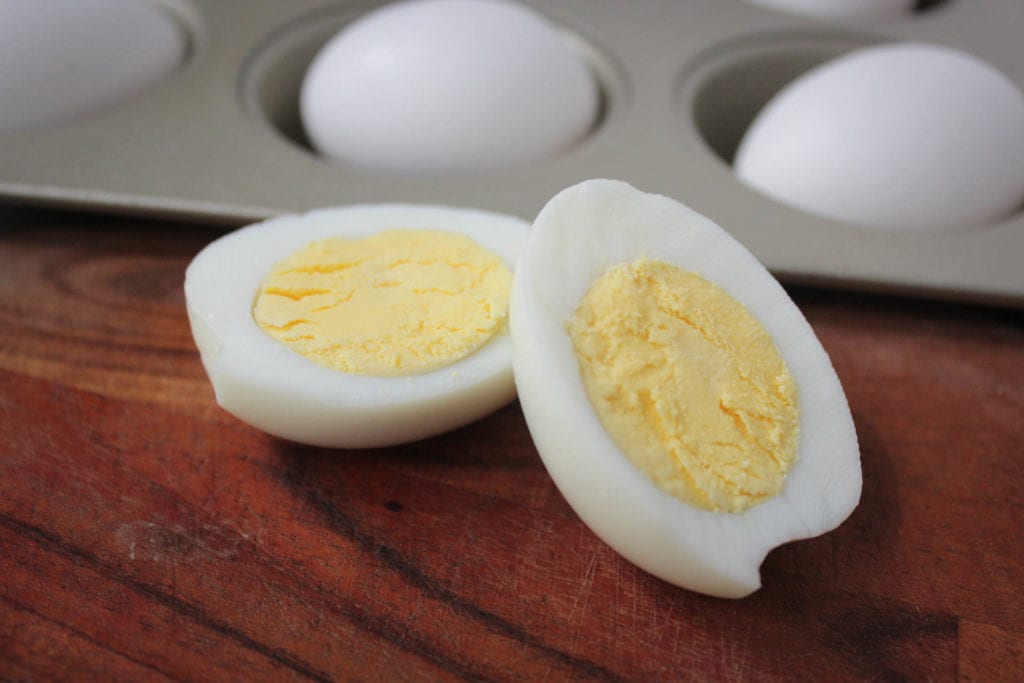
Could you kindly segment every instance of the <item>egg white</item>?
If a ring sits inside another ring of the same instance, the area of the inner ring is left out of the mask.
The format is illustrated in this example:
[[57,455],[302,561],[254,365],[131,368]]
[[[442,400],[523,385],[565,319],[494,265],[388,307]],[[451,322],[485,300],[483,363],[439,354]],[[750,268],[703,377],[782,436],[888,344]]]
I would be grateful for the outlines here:
[[227,411],[256,428],[282,438],[311,445],[342,448],[378,447],[417,440],[453,429],[492,412],[515,398],[509,334],[502,332],[472,354],[448,366],[422,374],[397,377],[379,377],[349,374],[314,363],[264,332],[253,319],[252,309],[262,281],[274,264],[313,241],[329,237],[360,238],[388,228],[442,229],[465,234],[500,257],[513,272],[530,225],[518,218],[476,210],[422,205],[383,204],[320,209],[303,215],[286,215],[234,231],[208,245],[195,257],[186,271],[185,295],[192,332],[219,404]]
[[[710,595],[739,598],[760,588],[759,566],[770,549],[788,541],[817,535],[838,526],[855,508],[861,492],[860,460],[856,434],[844,393],[828,357],[807,322],[779,284],[747,250],[713,222],[669,198],[645,193],[617,180],[590,180],[562,191],[547,204],[535,220],[514,280],[510,313],[517,391],[533,440],[553,480],[578,515],[605,542],[642,569],[672,583]],[[744,304],[769,332],[797,383],[801,414],[799,458],[787,476],[783,493],[740,514],[715,513],[692,507],[663,492],[624,456],[603,428],[589,401],[565,324],[593,281],[610,266],[644,257],[670,262],[701,275]]]

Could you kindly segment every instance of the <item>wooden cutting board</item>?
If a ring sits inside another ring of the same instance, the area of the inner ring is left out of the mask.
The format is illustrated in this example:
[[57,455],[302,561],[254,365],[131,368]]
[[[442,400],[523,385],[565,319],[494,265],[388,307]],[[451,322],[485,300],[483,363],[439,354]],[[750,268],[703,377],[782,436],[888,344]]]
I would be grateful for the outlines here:
[[763,564],[763,589],[740,602],[709,598],[666,584],[631,566],[598,540],[567,506],[540,464],[517,403],[457,432],[416,444],[377,451],[328,451],[292,445],[254,431],[217,407],[191,340],[182,294],[183,271],[195,253],[224,230],[152,221],[0,209],[0,679],[7,680],[671,680],[1024,680],[1024,319],[1021,312],[799,289],[791,292],[828,351],[846,390],[861,442],[865,488],[860,506],[837,532],[776,549]]

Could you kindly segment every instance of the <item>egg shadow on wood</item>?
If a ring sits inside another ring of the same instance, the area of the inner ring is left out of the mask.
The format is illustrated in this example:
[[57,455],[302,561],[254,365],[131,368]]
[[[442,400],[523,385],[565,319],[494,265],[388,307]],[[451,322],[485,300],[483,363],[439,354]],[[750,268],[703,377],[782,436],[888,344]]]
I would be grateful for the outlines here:
[[273,468],[291,494],[312,512],[329,532],[344,537],[372,555],[384,552],[393,570],[407,573],[429,544],[449,543],[442,535],[456,536],[475,533],[477,525],[492,524],[501,517],[499,509],[515,515],[520,511],[503,496],[502,482],[547,476],[529,439],[518,403],[514,403],[485,418],[452,432],[406,445],[378,449],[350,450],[317,448],[275,439],[271,443],[283,466]]
[[274,438],[273,448],[287,464],[300,460],[325,463],[331,466],[345,467],[364,462],[376,463],[399,462],[442,463],[453,465],[482,465],[502,467],[537,459],[518,402],[514,402],[489,415],[457,429],[429,438],[405,444],[379,448],[357,449],[325,448],[305,445]]
[[459,429],[413,443],[377,449],[332,449],[312,447],[273,438],[272,446],[283,463],[286,484],[303,497],[333,501],[365,511],[376,510],[400,511],[411,499],[431,507],[435,514],[444,514],[454,500],[467,495],[486,505],[488,498],[510,497],[506,484],[509,478],[525,477],[534,482],[547,476],[531,440],[517,401],[488,416]]

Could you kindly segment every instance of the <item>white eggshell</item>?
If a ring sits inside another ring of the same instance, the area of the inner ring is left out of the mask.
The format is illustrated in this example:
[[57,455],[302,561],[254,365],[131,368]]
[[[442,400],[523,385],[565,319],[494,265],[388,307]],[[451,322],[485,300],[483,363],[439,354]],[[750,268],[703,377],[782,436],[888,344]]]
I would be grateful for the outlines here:
[[0,133],[38,129],[81,120],[138,95],[164,79],[181,65],[188,44],[182,28],[167,14],[149,2],[138,0],[4,0],[0,5]]
[[971,55],[943,47],[916,43],[898,43],[860,49],[829,62],[801,76],[777,94],[758,115],[741,141],[734,164],[737,176],[751,186],[780,201],[809,212],[855,224],[879,228],[942,231],[986,225],[1009,215],[1024,203],[1024,94],[1004,75]]
[[520,164],[552,156],[583,138],[593,124],[598,110],[598,90],[590,71],[558,30],[538,13],[520,4],[498,0],[419,0],[385,6],[354,21],[328,42],[312,62],[301,87],[300,110],[305,129],[314,147],[326,157],[348,164],[392,171],[471,171]]
[[[535,221],[515,276],[510,313],[517,389],[531,435],[552,478],[578,515],[599,537],[640,568],[677,585],[715,596],[742,597],[760,587],[759,567],[767,552],[781,543],[830,531],[848,516],[860,499],[861,475],[856,434],[842,388],[827,355],[804,318],[781,287],[744,247],[711,221],[667,197],[647,194],[618,181],[591,180],[564,190],[548,202]],[[667,261],[702,275],[745,305],[770,333],[797,383],[801,415],[799,459],[788,474],[782,494],[740,514],[714,513],[692,507],[663,492],[619,451],[590,406],[565,324],[594,279],[612,265],[643,257]]]
[[891,18],[911,15],[916,0],[746,0],[750,3],[772,9],[813,18],[845,19],[850,18]]
[[193,335],[220,406],[240,419],[268,433],[297,442],[326,447],[363,448],[405,443],[448,431],[490,413],[515,398],[509,335],[500,334],[474,353],[449,366],[418,375],[387,377],[353,375],[327,368],[305,358],[264,332],[253,320],[252,308],[261,283],[274,264],[311,242],[331,236],[362,237],[388,228],[443,229],[464,233],[499,256],[513,270],[530,225],[517,218],[470,209],[398,204],[341,207],[279,217],[229,233],[206,247],[193,260],[186,271],[185,294]]

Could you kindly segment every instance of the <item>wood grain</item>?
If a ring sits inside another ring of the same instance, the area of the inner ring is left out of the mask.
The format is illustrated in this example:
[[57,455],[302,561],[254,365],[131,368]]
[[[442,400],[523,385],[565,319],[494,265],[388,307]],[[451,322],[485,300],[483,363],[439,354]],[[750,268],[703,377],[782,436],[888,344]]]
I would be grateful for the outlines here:
[[851,519],[832,534],[778,548],[763,565],[764,589],[742,601],[718,600],[672,587],[634,568],[597,540],[566,505],[539,461],[516,403],[462,430],[420,443],[376,451],[327,451],[281,442],[251,429],[217,408],[190,338],[182,293],[183,271],[194,253],[224,230],[150,221],[7,209],[0,216],[0,680],[636,680],[1024,680],[1024,421],[1024,319],[1015,311],[798,289],[791,292],[828,350],[849,398],[862,446],[864,497]]

